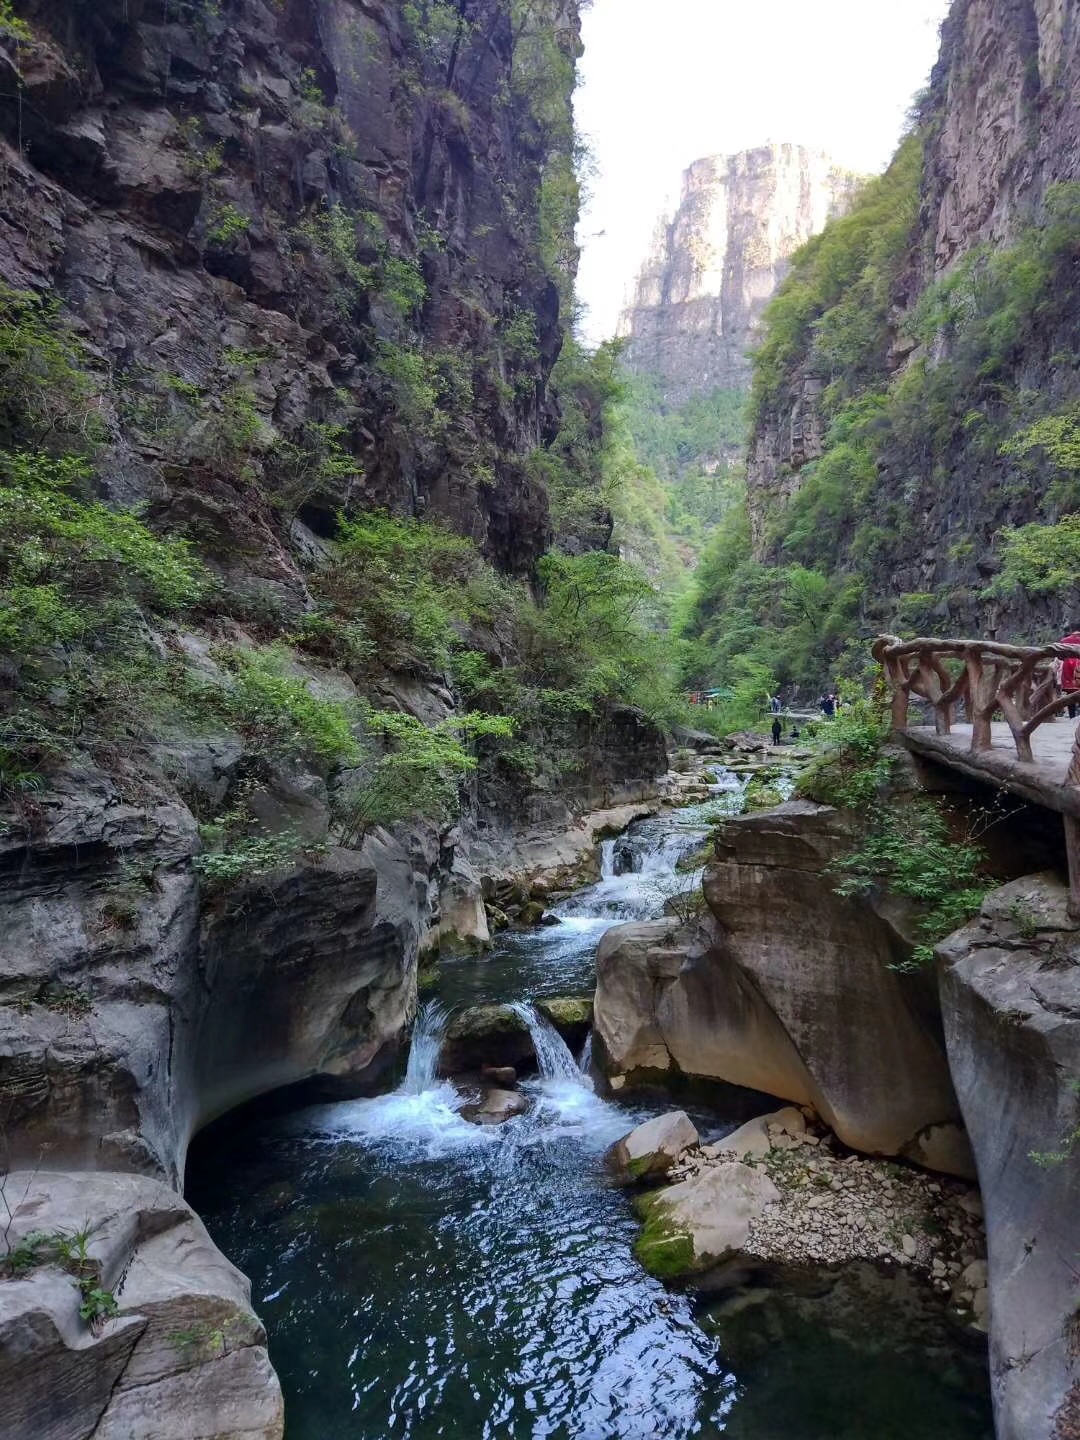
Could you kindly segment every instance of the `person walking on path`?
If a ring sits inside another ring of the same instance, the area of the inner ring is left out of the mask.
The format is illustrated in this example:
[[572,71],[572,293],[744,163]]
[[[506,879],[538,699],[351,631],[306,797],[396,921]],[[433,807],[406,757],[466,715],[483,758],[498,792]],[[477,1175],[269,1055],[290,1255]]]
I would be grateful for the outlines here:
[[[1059,661],[1058,684],[1064,694],[1071,697],[1067,706],[1069,718],[1076,718],[1080,704],[1080,659],[1070,658]],[[1075,631],[1063,637],[1061,643],[1080,647],[1080,632]]]
[[783,730],[782,721],[778,717],[773,719],[772,728],[772,742],[774,746],[779,746]]

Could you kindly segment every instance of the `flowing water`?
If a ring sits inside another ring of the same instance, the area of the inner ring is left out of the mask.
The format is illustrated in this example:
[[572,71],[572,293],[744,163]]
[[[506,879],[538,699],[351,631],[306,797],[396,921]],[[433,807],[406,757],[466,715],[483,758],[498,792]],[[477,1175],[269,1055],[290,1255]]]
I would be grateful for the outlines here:
[[[439,995],[417,1018],[405,1077],[391,1094],[275,1115],[254,1113],[206,1132],[191,1152],[188,1193],[221,1247],[248,1274],[287,1398],[287,1440],[542,1440],[680,1440],[690,1436],[758,1440],[987,1440],[991,1434],[980,1353],[965,1346],[921,1288],[871,1272],[821,1281],[812,1294],[765,1293],[711,1311],[649,1278],[631,1256],[637,1228],[627,1196],[605,1182],[604,1149],[641,1119],[664,1108],[604,1101],[593,1092],[586,1055],[575,1058],[530,1000],[591,988],[596,941],[610,924],[660,913],[667,894],[696,880],[674,868],[701,844],[708,812],[701,808],[637,826],[631,838],[605,844],[601,882],[561,905],[557,927],[501,938],[492,958],[445,965]],[[534,1036],[540,1073],[524,1083],[530,1113],[492,1130],[462,1120],[460,1093],[437,1075],[437,1055],[448,1006],[489,1001],[515,1002]],[[743,1115],[694,1115],[705,1135],[722,1134]]]

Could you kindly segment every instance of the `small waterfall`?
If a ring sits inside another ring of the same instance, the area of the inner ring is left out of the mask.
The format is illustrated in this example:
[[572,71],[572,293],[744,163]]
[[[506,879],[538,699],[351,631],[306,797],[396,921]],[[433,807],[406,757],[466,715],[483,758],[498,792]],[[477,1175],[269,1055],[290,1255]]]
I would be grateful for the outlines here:
[[615,859],[616,839],[608,839],[601,842],[601,880],[608,880],[615,877]]
[[551,1022],[530,1004],[518,1003],[513,1007],[527,1025],[533,1042],[540,1076],[544,1079],[570,1081],[581,1086],[583,1077],[572,1054]]
[[414,1024],[405,1079],[400,1088],[401,1093],[418,1096],[436,1087],[436,1072],[443,1038],[449,1017],[447,1009],[436,1001],[427,1001],[419,1011]]
[[581,1073],[587,1076],[590,1072],[592,1061],[593,1033],[591,1028],[586,1038],[579,1062],[579,1069]]

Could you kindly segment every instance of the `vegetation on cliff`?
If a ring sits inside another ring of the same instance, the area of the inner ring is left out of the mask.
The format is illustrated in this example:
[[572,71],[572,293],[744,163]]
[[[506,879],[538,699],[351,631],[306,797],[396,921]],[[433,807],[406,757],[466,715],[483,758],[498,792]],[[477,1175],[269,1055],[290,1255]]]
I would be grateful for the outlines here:
[[819,754],[810,770],[798,781],[800,795],[850,811],[857,825],[853,847],[832,866],[836,892],[848,896],[889,892],[912,905],[916,937],[911,964],[916,967],[932,960],[934,946],[976,914],[995,882],[989,874],[988,857],[979,839],[995,818],[973,805],[949,804],[938,797],[916,795],[893,783],[897,754],[887,749],[888,723],[884,706],[877,697],[859,699],[844,707],[818,738]]
[[[1066,341],[1076,308],[1075,264],[1080,253],[1080,186],[1051,186],[1043,210],[1006,248],[973,247],[939,280],[913,294],[920,267],[918,221],[926,122],[906,137],[886,174],[866,186],[850,212],[804,246],[766,314],[763,341],[754,359],[750,497],[731,510],[706,552],[685,617],[690,678],[730,684],[749,653],[781,682],[813,687],[862,668],[862,638],[883,629],[993,628],[1003,607],[1017,616],[1020,637],[1049,638],[1080,577],[1073,511],[1079,503],[1075,371]],[[803,460],[769,459],[791,414],[821,429],[820,453]],[[954,531],[928,563],[924,546],[929,525]],[[1057,605],[1039,612],[1039,599],[1050,595]]]
[[[404,125],[423,135],[426,158],[400,203],[371,184],[364,166],[385,142],[363,82],[312,40],[273,52],[282,69],[279,148],[299,136],[324,170],[297,187],[292,158],[244,149],[246,140],[197,88],[160,90],[161,182],[184,198],[168,211],[189,296],[203,295],[205,315],[178,318],[162,343],[143,343],[137,282],[124,290],[114,327],[130,330],[121,358],[104,360],[93,303],[12,283],[0,290],[0,660],[8,682],[0,709],[0,794],[20,831],[34,826],[38,793],[74,758],[111,768],[151,763],[158,746],[210,735],[240,737],[244,775],[217,806],[200,805],[207,878],[227,879],[275,864],[311,837],[267,836],[251,802],[277,766],[312,770],[331,788],[337,839],[356,844],[370,826],[423,817],[443,824],[455,814],[462,780],[480,764],[526,793],[542,772],[554,786],[585,721],[626,703],[661,721],[675,714],[672,659],[657,634],[658,598],[646,577],[610,550],[614,410],[622,395],[611,346],[591,354],[562,334],[572,312],[581,153],[570,111],[579,48],[574,11],[559,1],[490,0],[480,7],[421,0],[394,15],[371,14],[346,41],[370,82],[400,81]],[[180,23],[196,51],[227,25],[240,45],[258,20],[240,0]],[[73,21],[63,42],[87,57],[102,43],[123,52],[124,19],[98,35]],[[407,712],[416,681],[457,706],[444,718]],[[436,191],[463,165],[470,176],[496,165],[456,200]],[[35,20],[19,43],[59,52]]]

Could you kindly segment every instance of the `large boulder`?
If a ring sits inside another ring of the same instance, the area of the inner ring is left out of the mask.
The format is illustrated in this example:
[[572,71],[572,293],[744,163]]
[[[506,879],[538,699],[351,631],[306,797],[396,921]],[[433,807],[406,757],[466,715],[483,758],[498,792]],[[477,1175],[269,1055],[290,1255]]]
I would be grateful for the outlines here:
[[933,986],[928,976],[903,974],[890,967],[911,956],[902,912],[838,895],[827,870],[852,843],[848,820],[830,807],[794,801],[774,810],[732,819],[717,832],[717,857],[707,868],[703,886],[712,922],[680,930],[672,920],[608,931],[599,948],[595,1027],[608,1068],[619,1074],[664,1072],[727,1081],[814,1108],[846,1144],[869,1153],[901,1156],[953,1173],[970,1176],[973,1168],[947,1066]]
[[980,917],[939,946],[942,1005],[951,1067],[975,1155],[986,1213],[989,1267],[991,1375],[998,1440],[1030,1440],[1039,1435],[1061,1440],[1080,1434],[1080,1321],[1077,1310],[1077,1260],[1080,1242],[1080,929],[1067,917],[1067,891],[1054,875],[1038,875],[1006,884],[986,899]]
[[626,1183],[662,1179],[686,1150],[699,1143],[698,1131],[684,1111],[674,1111],[647,1121],[616,1142],[609,1151],[608,1161],[615,1174]]
[[746,1245],[753,1221],[761,1217],[766,1207],[780,1198],[779,1192],[765,1171],[738,1163],[707,1169],[677,1185],[638,1199],[635,1206],[645,1223],[634,1249],[638,1259],[653,1274],[667,1279],[698,1274],[741,1255]]
[[[134,1175],[100,1172],[12,1172],[2,1182],[12,1218],[4,1223],[8,1248],[27,1257],[16,1278],[0,1281],[0,1380],[4,1435],[42,1440],[152,1440],[278,1440],[283,1431],[283,1400],[266,1352],[264,1330],[251,1309],[248,1281],[216,1249],[198,1218],[178,1195],[159,1182]],[[89,1322],[79,1315],[85,1292],[94,1290],[114,1298],[116,1313]],[[63,1264],[52,1241],[67,1238]]]
[[482,1005],[465,1008],[454,1015],[447,1027],[440,1052],[439,1067],[443,1074],[452,1075],[480,1071],[487,1066],[525,1068],[535,1060],[535,1048],[527,1023],[520,1013],[511,1005]]

